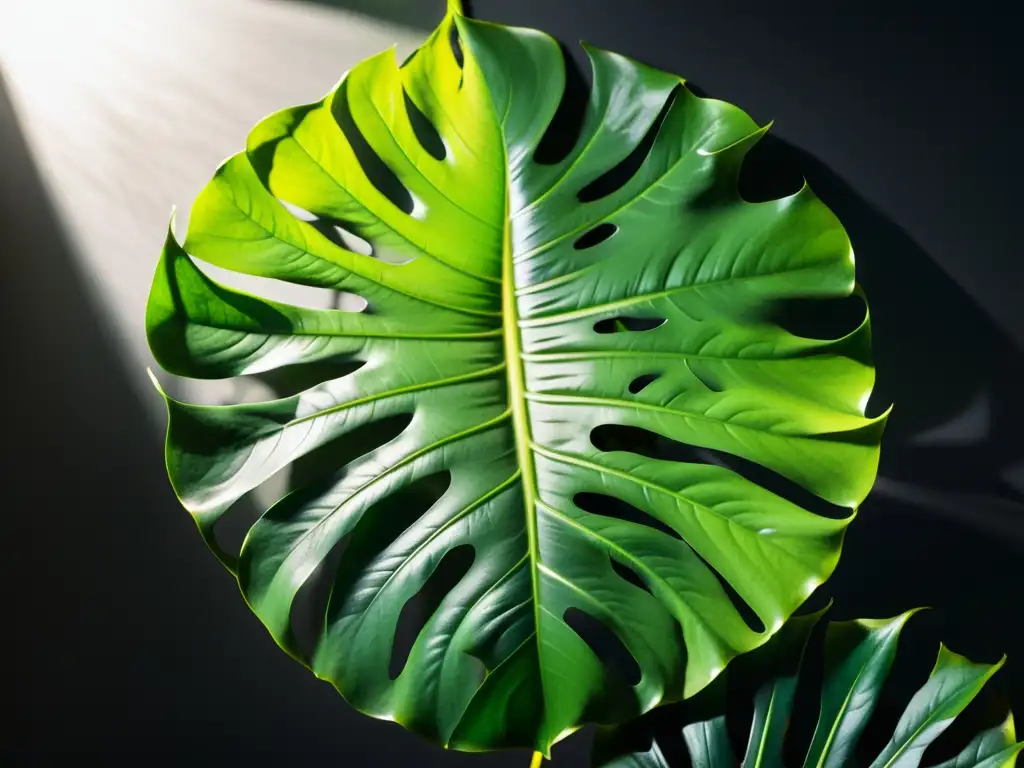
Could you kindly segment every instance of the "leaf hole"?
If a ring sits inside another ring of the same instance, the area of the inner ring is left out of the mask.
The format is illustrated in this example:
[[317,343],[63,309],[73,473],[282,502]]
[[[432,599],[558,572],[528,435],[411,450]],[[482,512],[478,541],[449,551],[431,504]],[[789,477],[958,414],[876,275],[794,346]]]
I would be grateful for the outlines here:
[[327,557],[318,564],[312,573],[297,591],[293,600],[289,620],[292,648],[303,662],[310,663],[327,625],[327,607],[335,574],[351,539],[350,534],[343,537],[331,550]]
[[321,216],[321,218],[311,224],[333,243],[352,252],[398,266],[410,263],[415,259],[402,254],[391,253],[385,248],[380,248],[361,234],[358,227],[354,224],[329,217]]
[[348,292],[338,292],[336,298],[335,309],[348,312],[361,312],[370,313],[368,300],[356,294]]
[[415,136],[426,152],[436,160],[442,161],[447,157],[446,147],[436,128],[429,119],[410,98],[407,93],[403,90],[404,101],[406,110]]
[[207,277],[227,288],[297,307],[319,310],[334,308],[338,301],[339,290],[332,289],[233,271],[194,259],[193,264]]
[[566,159],[578,143],[586,117],[593,76],[592,67],[587,56],[586,66],[582,65],[564,43],[560,43],[562,58],[565,65],[565,85],[560,102],[553,117],[536,148],[533,158],[538,165],[557,165]]
[[842,338],[857,329],[865,318],[867,307],[862,297],[855,293],[843,298],[813,299],[807,298],[788,299],[774,302],[768,311],[765,319],[796,336],[813,339],[830,340]]
[[610,558],[611,567],[619,577],[636,587],[643,590],[649,594],[653,594],[650,588],[639,574],[631,567],[620,562],[613,557]]
[[624,186],[637,173],[650,153],[661,127],[675,102],[681,86],[676,86],[668,96],[663,107],[640,142],[629,155],[618,164],[582,188],[577,194],[579,201],[584,203],[592,202],[612,194]]
[[410,64],[416,57],[420,50],[419,48],[415,48],[406,56],[405,60],[401,63],[400,68],[404,68]]
[[599,450],[606,452],[623,451],[634,453],[650,458],[667,458],[660,453],[658,444],[660,436],[651,431],[636,427],[613,424],[602,424],[592,429],[590,436],[591,443]]
[[607,222],[605,222],[588,231],[575,241],[574,246],[575,250],[584,250],[595,246],[611,238],[618,230],[617,225]]
[[282,198],[276,198],[281,205],[295,218],[301,221],[308,222],[312,222],[318,219],[317,215]]
[[318,493],[325,484],[333,484],[345,466],[356,459],[377,449],[394,439],[412,422],[413,414],[398,414],[360,427],[320,446],[294,461],[286,468],[279,471],[239,499],[223,514],[214,527],[214,540],[224,552],[234,555],[240,554],[242,544],[252,525],[271,507],[289,493]]
[[354,232],[354,226],[327,215],[314,213],[292,203],[282,198],[276,198],[281,205],[295,218],[309,224],[331,242],[339,247],[367,256],[373,256],[373,247],[371,243]]
[[659,460],[715,465],[726,468],[752,483],[804,509],[820,516],[836,519],[846,519],[849,515],[849,509],[832,504],[778,473],[755,462],[720,451],[692,446],[645,429],[633,426],[606,424],[594,428],[591,433],[591,442],[598,449],[604,451],[624,451]]
[[446,597],[468,573],[475,559],[475,549],[470,545],[464,544],[455,547],[447,552],[417,594],[406,602],[399,617],[389,665],[389,676],[391,680],[397,679],[405,667],[418,637]]
[[317,226],[318,230],[334,242],[346,249],[364,256],[371,257],[375,255],[373,245],[367,240],[361,237],[353,231],[340,223],[323,221],[323,227]]
[[250,529],[260,518],[266,509],[285,493],[287,478],[279,473],[236,500],[221,516],[215,524],[213,530],[213,539],[218,549],[235,559],[240,553],[243,542]]
[[573,499],[574,504],[582,510],[588,513],[616,519],[625,522],[650,528],[682,541],[681,535],[672,528],[654,516],[620,499],[609,495],[590,492],[580,492],[575,495]]
[[407,214],[412,214],[415,204],[411,194],[394,173],[372,148],[356,124],[350,109],[348,99],[348,81],[344,80],[331,101],[332,114],[341,131],[349,142],[360,166],[370,183],[386,198],[400,210]]
[[277,399],[289,397],[326,382],[345,377],[357,371],[365,365],[365,361],[348,358],[331,358],[319,361],[282,366],[250,376],[269,387]]
[[666,318],[622,316],[618,317],[607,318],[597,321],[593,327],[595,332],[599,334],[606,334],[630,332],[642,332],[656,329],[667,322]]
[[[333,589],[341,599],[346,594],[365,577],[366,573],[381,570],[374,562],[387,555],[386,551],[400,539],[404,533],[444,496],[451,484],[451,471],[445,470],[419,478],[379,499],[367,508],[351,533],[352,539],[348,554],[339,565]],[[339,599],[338,606],[344,602]]]
[[707,390],[717,393],[723,392],[725,388],[717,378],[709,371],[707,367],[698,362],[687,362],[687,368],[690,372]]
[[602,622],[583,610],[570,606],[563,615],[563,620],[587,645],[602,663],[611,676],[631,686],[637,685],[642,680],[642,672],[639,664],[619,637]]
[[639,393],[652,383],[659,378],[659,374],[644,374],[634,379],[629,385],[628,389],[630,393],[635,394]]
[[456,24],[452,23],[449,29],[448,39],[450,47],[457,65],[460,69],[464,67],[465,58],[460,35]]
[[293,490],[301,488],[328,476],[333,476],[349,464],[359,458],[375,451],[397,438],[410,425],[414,414],[396,414],[360,427],[328,442],[292,462],[289,472],[289,487]]
[[763,621],[721,573],[715,568],[699,553],[691,548],[695,555],[716,578],[732,604],[748,628],[754,632],[760,634],[765,632],[766,627]]
[[190,380],[187,384],[189,402],[201,405],[214,405],[218,406],[262,403],[279,398],[277,393],[269,386],[257,378],[254,374],[215,379]]
[[705,463],[726,467],[750,482],[800,507],[817,515],[833,519],[844,519],[850,516],[850,509],[830,503],[804,488],[797,483],[766,467],[744,458],[712,449],[700,448],[695,450],[699,459]]

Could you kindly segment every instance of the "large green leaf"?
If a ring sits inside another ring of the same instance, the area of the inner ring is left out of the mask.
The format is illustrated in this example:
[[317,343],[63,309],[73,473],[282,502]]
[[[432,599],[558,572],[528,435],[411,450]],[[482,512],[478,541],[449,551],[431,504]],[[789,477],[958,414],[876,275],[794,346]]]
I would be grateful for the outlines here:
[[[874,710],[895,657],[900,632],[914,610],[891,619],[830,623],[825,634],[825,665],[817,726],[803,762],[804,768],[843,768],[857,764],[853,751]],[[872,763],[870,768],[917,768],[926,749],[951,724],[1003,664],[1003,659],[993,665],[973,663],[940,645],[937,662],[924,686],[914,695],[898,723],[892,739]],[[742,768],[782,768],[783,746],[792,710],[800,659],[810,631],[821,614],[794,619],[757,655],[770,672],[755,696],[753,721]],[[737,763],[727,737],[725,714],[703,712],[699,716],[685,717],[681,726],[692,765],[702,768],[733,768]],[[981,733],[961,754],[935,768],[1012,768],[1024,742],[1016,742],[1011,713],[1001,726]],[[631,724],[602,733],[595,751],[594,765],[603,768],[671,768],[656,740],[642,751],[632,751],[626,746],[642,726]]]
[[[587,47],[595,78],[580,137],[564,159],[544,164],[534,155],[564,96],[565,66],[558,43],[542,33],[467,20],[454,6],[433,36],[401,67],[388,50],[354,67],[322,101],[271,115],[251,131],[246,150],[226,161],[193,205],[184,247],[169,233],[151,292],[146,323],[153,354],[166,371],[203,380],[310,367],[320,383],[272,401],[213,407],[168,400],[167,466],[173,487],[215,552],[236,574],[245,599],[279,644],[366,713],[398,722],[456,749],[526,746],[542,751],[587,720],[616,721],[701,690],[737,655],[762,645],[835,567],[845,528],[873,483],[884,420],[863,415],[873,380],[867,319],[842,339],[803,338],[772,322],[781,301],[848,297],[855,289],[852,251],[843,227],[807,187],[784,199],[752,204],[736,193],[740,164],[764,131],[733,105],[692,95],[679,79],[611,52]],[[669,460],[603,444],[594,431],[608,425],[634,428],[665,441],[751,462],[846,511],[821,517],[716,462]],[[219,546],[213,530],[232,504],[275,474],[328,444],[348,449],[351,456],[323,473],[307,473],[251,527],[238,556]],[[363,312],[301,308],[242,293],[209,279],[189,256],[229,270],[357,295],[368,303]],[[397,678],[388,673],[403,607],[460,557],[464,572],[434,606]],[[290,621],[301,589],[326,571],[333,584],[313,650],[305,652]],[[578,623],[584,613],[611,632],[641,670],[638,683],[609,670]],[[377,447],[363,429],[405,414],[412,419],[399,435]],[[432,485],[445,491],[417,504],[402,493]],[[354,250],[353,234],[372,245],[372,256]],[[735,598],[759,617],[746,622]]]

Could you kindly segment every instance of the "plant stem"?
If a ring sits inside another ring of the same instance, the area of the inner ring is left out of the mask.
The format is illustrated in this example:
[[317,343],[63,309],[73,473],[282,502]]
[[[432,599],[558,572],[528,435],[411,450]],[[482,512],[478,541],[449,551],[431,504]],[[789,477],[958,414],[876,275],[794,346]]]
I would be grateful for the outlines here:
[[462,0],[448,0],[448,11],[457,15],[464,15]]
[[531,761],[530,768],[540,768],[542,764],[544,757],[541,752],[534,752],[533,756]]

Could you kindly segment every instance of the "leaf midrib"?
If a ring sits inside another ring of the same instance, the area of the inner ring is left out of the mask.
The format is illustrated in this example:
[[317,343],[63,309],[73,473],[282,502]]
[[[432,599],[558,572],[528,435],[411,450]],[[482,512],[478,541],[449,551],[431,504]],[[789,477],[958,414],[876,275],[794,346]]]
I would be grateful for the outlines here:
[[[539,552],[536,509],[537,495],[536,469],[532,449],[533,442],[526,395],[525,373],[516,294],[509,208],[509,189],[507,148],[505,149],[505,213],[502,242],[502,313],[505,359],[507,364],[508,406],[512,413],[512,426],[518,464],[520,468],[529,559],[530,557],[531,594],[534,616],[534,631],[538,648],[538,661],[540,656]],[[539,669],[538,673],[543,699],[543,672]]]
[[926,728],[938,719],[937,714],[944,711],[944,707],[948,705],[948,701],[954,701],[969,691],[973,691],[969,700],[973,699],[992,675],[1001,665],[1001,663],[979,678],[960,685],[955,686],[954,694],[948,697],[946,702],[928,712],[911,734],[905,738],[889,759],[880,768],[891,768],[920,737]]
[[858,671],[856,676],[845,697],[843,702],[834,719],[820,756],[814,768],[824,768],[830,755],[833,742],[847,713],[853,697],[865,672],[877,659],[880,653],[885,650],[884,638],[865,661]]
[[501,263],[501,313],[508,388],[508,408],[511,412],[514,444],[521,475],[523,506],[527,535],[527,555],[530,561],[531,597],[533,606],[534,636],[537,645],[538,675],[542,703],[546,703],[540,636],[541,607],[539,598],[540,558],[538,537],[536,468],[532,449],[533,441],[529,417],[519,313],[515,279],[515,256],[512,243],[511,190],[510,161],[504,135],[505,124],[512,97],[511,88],[505,110],[497,124],[502,138],[504,185],[504,210]]

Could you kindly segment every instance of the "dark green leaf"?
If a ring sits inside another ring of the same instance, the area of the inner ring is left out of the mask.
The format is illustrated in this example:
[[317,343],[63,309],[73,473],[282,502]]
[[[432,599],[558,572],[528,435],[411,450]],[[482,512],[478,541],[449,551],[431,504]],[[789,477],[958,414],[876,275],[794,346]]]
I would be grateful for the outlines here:
[[[803,764],[804,768],[831,766],[846,768],[857,764],[854,753],[858,740],[872,713],[894,660],[899,634],[914,610],[890,619],[831,623],[826,631],[824,676],[817,729]],[[993,665],[975,664],[941,646],[938,659],[927,683],[915,694],[899,722],[892,740],[872,764],[873,768],[917,768],[927,747],[952,723],[1002,665],[1002,660]],[[798,669],[809,631],[818,615],[796,618],[763,648],[743,661],[743,674],[764,681],[755,695],[753,723],[743,764],[743,768],[781,768],[783,747],[797,681]],[[683,732],[691,764],[697,768],[731,768],[733,761],[726,728],[727,701],[722,700],[711,716],[681,706]],[[1024,743],[1016,743],[1011,714],[1000,727],[981,733],[959,756],[934,768],[1012,768]],[[649,754],[661,754],[657,732],[651,745],[642,753],[630,752],[632,741],[641,734],[651,737],[639,721],[601,732],[593,763],[597,767],[664,765],[644,762]],[[745,663],[760,656],[764,659],[756,670]]]
[[742,764],[744,768],[782,768],[782,748],[791,713],[803,652],[810,634],[823,612],[795,618],[786,624],[777,636],[758,655],[763,655],[762,665],[772,670],[771,678],[755,693],[753,721],[747,748]]
[[826,668],[818,723],[804,764],[816,768],[842,768],[850,763],[857,742],[875,709],[880,691],[895,658],[898,638],[903,627],[914,611],[909,611],[891,620],[860,620],[832,623],[828,627],[825,643],[825,660]]
[[986,731],[980,734],[955,758],[940,764],[935,768],[1012,768],[1015,764],[1017,755],[1024,747],[1024,742],[1016,743],[1013,717],[1011,713],[1000,726]]
[[894,735],[880,756],[871,764],[871,768],[915,768],[920,764],[924,751],[952,722],[975,697],[988,680],[1004,663],[1004,659],[993,665],[976,664],[950,651],[943,645],[940,649],[936,664],[927,683],[915,694],[896,727]]

